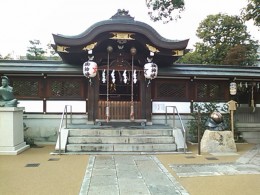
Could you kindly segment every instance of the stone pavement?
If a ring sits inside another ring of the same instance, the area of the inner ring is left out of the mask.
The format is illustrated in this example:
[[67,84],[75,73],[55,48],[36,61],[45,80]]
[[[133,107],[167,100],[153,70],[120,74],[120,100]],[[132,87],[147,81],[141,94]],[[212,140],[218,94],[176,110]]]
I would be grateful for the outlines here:
[[256,146],[243,155],[236,161],[237,163],[246,164],[251,164],[260,166],[260,144],[257,144]]
[[234,163],[226,163],[198,164],[185,164],[187,165],[179,164],[180,165],[173,164],[169,165],[176,173],[179,177],[188,177],[209,176],[229,175],[250,174],[260,174],[260,145],[257,145],[249,151],[243,155]]
[[157,195],[173,195],[188,194],[187,192],[175,179],[160,162],[155,156],[146,156],[140,155],[136,156],[126,155],[116,155],[102,156],[96,155],[98,156],[91,156],[81,188],[80,195],[95,195],[99,194],[114,195],[128,195],[132,194]]
[[[114,195],[134,195],[138,194],[151,195],[168,195],[183,194],[187,195],[189,194],[181,185],[168,171],[155,156],[143,155],[91,155],[89,162],[81,188],[80,195],[95,195],[99,194]],[[176,173],[180,177],[218,176],[223,175],[252,174],[260,174],[260,145],[257,145],[242,156],[234,163],[191,164],[178,164],[180,165],[173,164],[169,165]],[[212,157],[213,161],[216,157]]]

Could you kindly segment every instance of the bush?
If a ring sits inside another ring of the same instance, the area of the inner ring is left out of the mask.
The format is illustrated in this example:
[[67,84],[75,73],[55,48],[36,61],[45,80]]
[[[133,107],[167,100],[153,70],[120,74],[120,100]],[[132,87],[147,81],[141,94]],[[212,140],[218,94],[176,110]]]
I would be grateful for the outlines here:
[[194,103],[193,106],[193,111],[190,115],[194,118],[190,120],[187,125],[188,129],[188,140],[192,142],[197,143],[198,141],[198,127],[200,130],[200,139],[207,128],[205,125],[207,120],[208,119],[210,114],[215,111],[220,112],[222,115],[224,124],[229,127],[230,126],[230,122],[228,110],[228,106],[229,105],[225,104],[222,106],[218,105],[218,103],[211,102],[209,103]]
[[34,143],[34,139],[30,137],[27,135],[26,136],[26,132],[25,134],[26,130],[30,127],[27,127],[25,123],[23,123],[23,127],[25,135],[24,136],[24,141],[27,143],[25,144],[32,146],[30,147],[37,145]]

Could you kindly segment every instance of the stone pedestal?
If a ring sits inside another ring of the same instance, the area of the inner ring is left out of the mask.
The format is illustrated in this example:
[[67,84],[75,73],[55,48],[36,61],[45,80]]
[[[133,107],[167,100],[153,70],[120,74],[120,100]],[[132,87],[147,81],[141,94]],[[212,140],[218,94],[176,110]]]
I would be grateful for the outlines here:
[[20,153],[29,148],[29,144],[28,146],[24,141],[23,119],[23,112],[24,108],[18,107],[0,107],[0,155],[16,155]]
[[236,144],[235,143],[232,132],[230,131],[217,131],[205,130],[205,131],[201,140],[201,152],[215,153],[236,152],[237,152]]

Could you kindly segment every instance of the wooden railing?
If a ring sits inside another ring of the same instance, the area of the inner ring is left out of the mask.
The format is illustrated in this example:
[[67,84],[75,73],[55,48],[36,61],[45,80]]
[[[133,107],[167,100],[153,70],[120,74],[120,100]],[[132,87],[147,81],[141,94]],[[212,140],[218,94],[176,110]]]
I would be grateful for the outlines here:
[[[131,101],[110,101],[108,102],[109,108],[110,119],[117,120],[119,120],[130,119],[131,103]],[[105,101],[99,101],[98,104],[98,119],[106,119],[106,110],[107,102]],[[136,119],[140,119],[141,117],[141,102],[135,101],[133,102],[134,106],[134,118]]]

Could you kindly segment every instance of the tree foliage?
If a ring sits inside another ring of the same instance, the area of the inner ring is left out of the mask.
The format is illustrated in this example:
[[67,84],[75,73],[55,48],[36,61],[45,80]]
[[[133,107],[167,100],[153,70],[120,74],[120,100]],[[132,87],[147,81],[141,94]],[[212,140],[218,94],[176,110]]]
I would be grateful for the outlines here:
[[184,5],[185,5],[184,0],[146,0],[146,4],[149,10],[149,12],[148,13],[152,21],[162,21],[165,23],[167,23],[175,19],[176,20],[180,18],[180,14],[184,9],[185,8]]
[[252,19],[253,20],[255,25],[259,27],[260,27],[260,1],[258,0],[248,0],[248,3],[246,7],[242,9],[242,13],[241,14],[244,20],[247,21]]
[[203,63],[201,55],[196,51],[192,52],[190,52],[186,54],[176,62],[179,63],[177,62],[181,63],[188,64],[190,63],[195,64],[201,64]]
[[[177,62],[184,63],[196,63],[200,60],[202,64],[219,64],[217,65],[225,64],[229,62],[232,64],[238,63],[235,65],[254,65],[257,60],[257,54],[258,42],[252,39],[250,35],[247,31],[247,28],[244,24],[241,18],[237,16],[229,16],[225,14],[219,14],[215,15],[210,15],[204,20],[200,23],[196,34],[202,41],[195,44],[195,52],[188,55],[187,54]],[[239,57],[232,54],[235,51],[239,51],[240,59],[234,59],[234,57]],[[192,60],[188,62],[188,60]]]
[[39,40],[29,40],[29,43],[32,45],[27,48],[27,55],[26,53],[27,59],[32,60],[43,60],[47,58],[43,55],[46,53],[42,47],[41,48],[41,44]]
[[61,59],[59,55],[57,53],[53,48],[50,42],[49,44],[48,42],[47,47],[47,54],[49,54],[48,59],[53,60],[60,61]]
[[247,52],[251,50],[249,49],[248,49],[246,45],[237,45],[229,49],[225,58],[224,59],[224,64],[235,65],[239,64],[242,65],[247,65],[246,63],[250,64],[254,64],[254,61],[252,61],[252,58],[248,58],[247,56],[250,56],[250,53]]
[[0,53],[0,59],[5,60],[11,60],[12,58],[10,53],[5,56],[2,56]]

